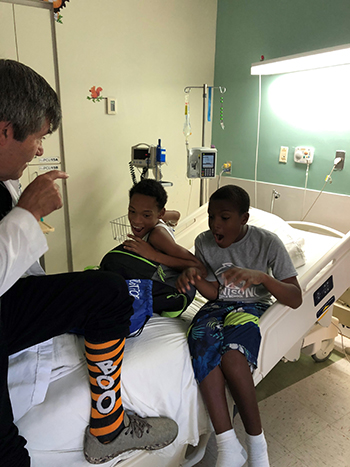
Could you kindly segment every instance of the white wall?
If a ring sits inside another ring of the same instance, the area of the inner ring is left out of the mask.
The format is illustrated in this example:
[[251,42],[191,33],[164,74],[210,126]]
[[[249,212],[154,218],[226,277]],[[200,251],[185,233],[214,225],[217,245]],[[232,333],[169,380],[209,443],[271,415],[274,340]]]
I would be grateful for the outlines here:
[[[289,186],[258,182],[257,185],[257,208],[270,212],[271,208],[272,192],[274,188],[281,196],[274,201],[273,209],[273,213],[279,216],[285,220],[301,220],[315,201],[315,203],[305,218],[305,222],[312,222],[328,226],[341,232],[346,233],[350,230],[350,196],[335,194],[333,193],[323,192],[316,201],[320,191],[312,190],[306,190]],[[220,186],[228,184],[235,184],[240,186],[248,192],[251,199],[251,205],[254,206],[255,192],[255,185],[254,181],[240,179],[232,177],[222,177]],[[210,194],[217,189],[217,181],[212,181],[210,185]]]
[[[98,264],[102,257],[115,243],[112,237],[109,221],[127,213],[128,191],[132,184],[128,166],[131,146],[141,142],[156,145],[159,137],[167,151],[167,165],[163,170],[164,179],[172,181],[175,185],[167,189],[169,197],[168,208],[178,208],[184,216],[199,205],[199,180],[194,181],[191,186],[186,177],[186,154],[183,134],[184,112],[184,87],[213,83],[217,0],[144,0],[73,0],[61,12],[64,22],[56,26],[58,46],[66,169],[69,174],[68,191],[74,269],[78,270],[88,265]],[[191,146],[201,145],[202,93],[199,89],[191,91],[191,115],[193,135],[190,142]],[[117,115],[106,115],[105,102],[93,103],[86,98],[92,85],[103,87],[103,96],[111,96],[117,98]],[[211,129],[208,124],[207,134],[210,139]]]

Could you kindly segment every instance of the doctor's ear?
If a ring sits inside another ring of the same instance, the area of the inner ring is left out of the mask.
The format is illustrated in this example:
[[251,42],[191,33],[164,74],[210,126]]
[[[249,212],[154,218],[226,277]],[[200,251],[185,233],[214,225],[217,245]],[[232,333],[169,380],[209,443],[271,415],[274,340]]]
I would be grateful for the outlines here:
[[12,124],[9,122],[1,121],[0,124],[0,145],[4,145],[7,141],[9,136],[13,134]]

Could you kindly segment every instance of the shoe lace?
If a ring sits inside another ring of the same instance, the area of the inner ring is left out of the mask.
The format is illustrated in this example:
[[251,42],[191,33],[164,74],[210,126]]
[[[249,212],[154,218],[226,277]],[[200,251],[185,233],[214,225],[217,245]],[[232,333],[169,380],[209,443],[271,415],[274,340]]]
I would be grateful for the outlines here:
[[146,433],[149,433],[149,429],[153,427],[147,422],[136,414],[134,415],[128,414],[128,415],[130,422],[129,426],[126,428],[125,435],[129,434],[133,437],[135,436],[141,439],[146,429]]

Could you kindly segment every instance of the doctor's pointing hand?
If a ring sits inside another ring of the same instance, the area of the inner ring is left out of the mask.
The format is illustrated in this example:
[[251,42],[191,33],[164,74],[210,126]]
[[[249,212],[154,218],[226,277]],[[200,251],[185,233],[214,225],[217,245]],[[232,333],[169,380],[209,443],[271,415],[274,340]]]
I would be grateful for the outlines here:
[[34,181],[29,184],[23,192],[18,202],[17,206],[27,210],[33,214],[35,218],[39,221],[41,218],[62,207],[62,198],[57,184],[54,180],[61,179],[66,179],[70,176],[63,171],[53,170],[38,176]]

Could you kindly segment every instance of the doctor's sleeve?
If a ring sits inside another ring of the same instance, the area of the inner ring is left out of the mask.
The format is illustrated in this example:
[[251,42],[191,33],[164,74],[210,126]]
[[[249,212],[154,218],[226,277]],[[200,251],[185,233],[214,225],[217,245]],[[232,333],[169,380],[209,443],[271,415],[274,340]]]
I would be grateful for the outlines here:
[[32,266],[48,249],[47,242],[38,223],[32,214],[24,209],[16,207],[0,221],[0,297]]

